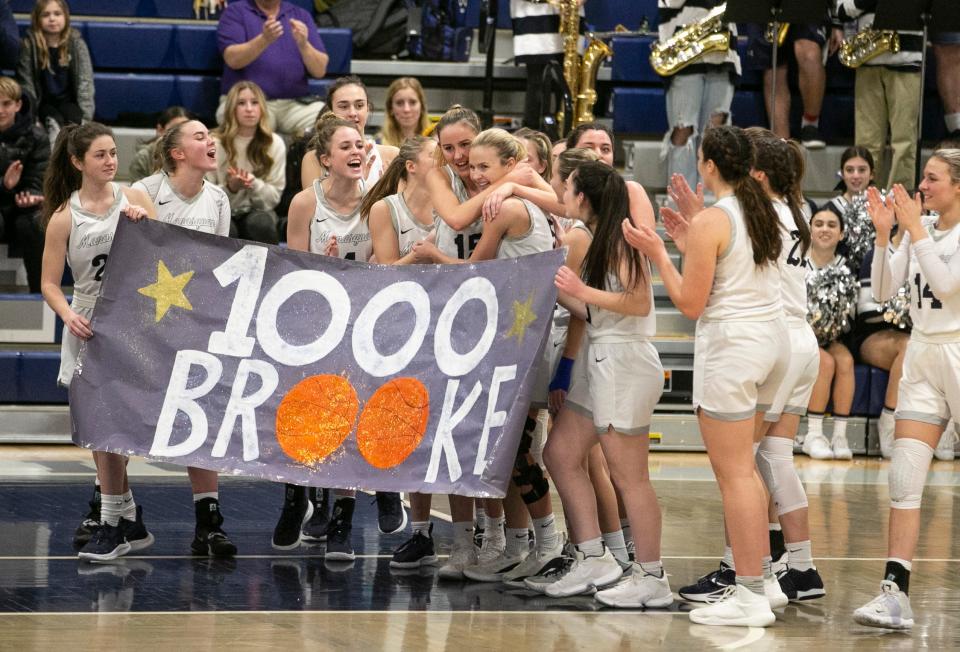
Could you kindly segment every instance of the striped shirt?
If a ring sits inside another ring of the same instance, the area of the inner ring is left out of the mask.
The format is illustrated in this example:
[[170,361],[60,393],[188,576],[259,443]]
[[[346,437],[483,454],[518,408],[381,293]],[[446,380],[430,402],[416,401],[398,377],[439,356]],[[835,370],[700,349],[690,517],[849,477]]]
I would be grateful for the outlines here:
[[[564,51],[563,37],[560,33],[560,17],[559,8],[543,1],[535,2],[527,0],[510,0],[510,15],[512,19],[514,56],[516,64],[543,63],[559,59]],[[579,32],[583,33],[584,26],[582,19]],[[582,7],[579,14],[583,16]]]

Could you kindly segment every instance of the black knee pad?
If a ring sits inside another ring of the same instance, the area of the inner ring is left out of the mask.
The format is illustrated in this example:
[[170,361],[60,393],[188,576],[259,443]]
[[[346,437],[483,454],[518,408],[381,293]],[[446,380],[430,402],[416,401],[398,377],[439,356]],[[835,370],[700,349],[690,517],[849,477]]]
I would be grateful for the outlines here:
[[519,487],[530,486],[530,490],[520,495],[525,504],[533,504],[549,493],[549,482],[544,476],[542,468],[537,463],[529,464],[526,454],[518,455],[515,461],[512,479],[515,485]]

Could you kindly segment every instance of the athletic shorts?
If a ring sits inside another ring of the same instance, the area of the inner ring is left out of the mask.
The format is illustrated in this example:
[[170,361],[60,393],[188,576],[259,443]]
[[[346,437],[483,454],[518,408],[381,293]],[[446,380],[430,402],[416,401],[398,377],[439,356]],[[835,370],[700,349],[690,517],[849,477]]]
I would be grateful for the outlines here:
[[538,366],[537,373],[531,392],[531,409],[548,409],[547,400],[549,392],[549,386],[561,358],[566,340],[567,328],[554,325],[544,348],[543,356]]
[[[772,64],[772,44],[766,40],[766,25],[750,24],[746,26],[747,46],[744,59],[744,68],[748,70],[765,70],[770,68]],[[822,47],[826,46],[828,33],[827,27],[815,25],[797,25],[791,24],[784,42],[778,49],[778,66],[786,66],[795,60],[793,43],[798,40],[810,40]]]
[[766,413],[764,420],[775,423],[783,413],[803,416],[806,413],[813,387],[818,375],[820,357],[817,339],[808,323],[798,320],[787,320],[791,352],[787,371],[774,399],[772,407]]
[[565,405],[576,412],[592,420],[598,434],[605,434],[611,426],[619,433],[630,435],[648,435],[655,406],[659,401],[664,385],[664,374],[657,350],[648,340],[612,343],[589,343],[578,357],[573,370],[571,385]]
[[754,417],[757,411],[765,412],[771,408],[788,369],[790,358],[790,339],[785,319],[780,318],[762,322],[732,321],[698,321],[696,329],[693,388],[693,408],[702,410],[707,417],[726,421],[738,421]]
[[912,337],[907,346],[899,388],[896,418],[917,421],[945,427],[951,416],[960,416],[960,342],[937,343],[921,342]]
[[[78,356],[82,341],[71,333],[65,325],[62,333],[61,358],[60,367],[57,380],[58,385],[66,388],[70,386],[75,369]],[[73,311],[89,320],[93,313],[93,303],[88,304],[74,296],[71,306]]]

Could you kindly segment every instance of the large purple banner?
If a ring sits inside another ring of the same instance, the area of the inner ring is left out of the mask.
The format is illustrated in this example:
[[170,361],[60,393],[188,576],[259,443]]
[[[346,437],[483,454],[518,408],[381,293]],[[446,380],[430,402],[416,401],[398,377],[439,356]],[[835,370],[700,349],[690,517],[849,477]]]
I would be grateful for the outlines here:
[[556,297],[553,278],[564,257],[560,250],[511,260],[458,265],[391,267],[359,263],[204,234],[148,220],[136,223],[120,220],[92,323],[95,335],[83,346],[70,394],[74,442],[85,447],[305,485],[502,497],[509,478]]

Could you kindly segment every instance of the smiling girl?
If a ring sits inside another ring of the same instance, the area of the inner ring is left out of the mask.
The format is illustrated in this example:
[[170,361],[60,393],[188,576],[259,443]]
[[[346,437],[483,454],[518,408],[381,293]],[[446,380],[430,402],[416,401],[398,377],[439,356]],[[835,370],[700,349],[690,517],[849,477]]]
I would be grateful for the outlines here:
[[278,204],[285,185],[285,164],[286,150],[282,139],[271,130],[266,113],[266,99],[260,87],[253,82],[241,81],[232,87],[227,95],[223,124],[213,133],[217,144],[217,169],[207,176],[227,191],[230,201],[233,227],[231,235],[269,244],[278,244],[277,217],[274,209]]

